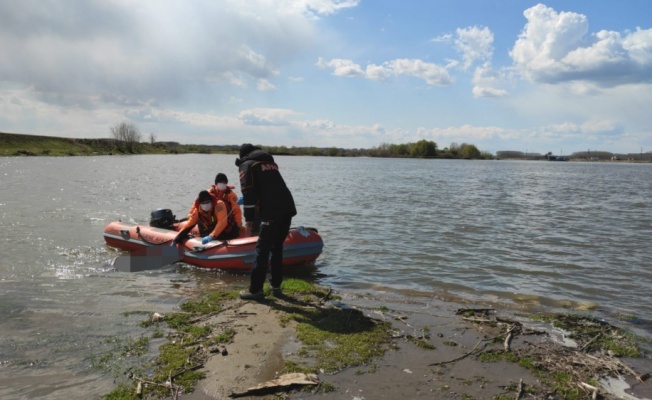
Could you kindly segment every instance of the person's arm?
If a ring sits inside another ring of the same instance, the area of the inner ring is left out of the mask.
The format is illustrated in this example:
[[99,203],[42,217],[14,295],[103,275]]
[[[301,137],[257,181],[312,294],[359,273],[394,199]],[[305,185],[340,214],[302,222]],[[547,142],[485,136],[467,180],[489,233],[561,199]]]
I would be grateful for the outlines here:
[[229,199],[231,207],[234,220],[239,227],[245,226],[243,224],[243,220],[242,211],[239,204],[238,203],[238,196],[233,190],[230,194]]
[[180,224],[179,228],[179,232],[173,241],[173,245],[179,243],[187,237],[190,231],[194,228],[198,221],[197,211],[196,210],[188,216],[188,220]]
[[196,210],[189,216],[188,220],[184,223],[183,228],[185,229],[194,227],[198,222],[199,220],[199,213],[198,209],[194,209]]
[[214,214],[216,218],[217,222],[215,227],[211,233],[210,236],[214,239],[220,236],[220,235],[227,226],[227,216],[226,207],[222,200],[218,200],[214,208]]
[[253,170],[256,166],[256,163],[246,162],[240,166],[240,184],[243,196],[243,210],[244,218],[247,222],[247,226],[254,221],[255,215],[255,208],[258,201],[258,194],[254,183]]

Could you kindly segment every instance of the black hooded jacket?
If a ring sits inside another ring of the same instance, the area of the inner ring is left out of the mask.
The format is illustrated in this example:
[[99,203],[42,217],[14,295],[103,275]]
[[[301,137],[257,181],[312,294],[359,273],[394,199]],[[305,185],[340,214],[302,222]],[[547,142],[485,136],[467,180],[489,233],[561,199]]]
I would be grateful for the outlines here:
[[256,207],[258,207],[260,219],[264,221],[278,218],[295,216],[297,212],[291,192],[287,187],[272,156],[256,148],[244,157],[236,160],[236,164],[239,168],[239,177],[244,200],[244,216],[246,221],[254,221]]

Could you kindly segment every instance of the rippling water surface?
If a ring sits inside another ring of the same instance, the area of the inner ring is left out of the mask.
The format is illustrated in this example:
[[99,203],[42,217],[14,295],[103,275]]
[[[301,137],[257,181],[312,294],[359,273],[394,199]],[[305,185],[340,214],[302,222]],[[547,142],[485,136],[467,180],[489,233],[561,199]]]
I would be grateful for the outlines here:
[[[652,164],[528,162],[295,157],[275,157],[295,197],[299,213],[293,224],[317,227],[325,240],[324,254],[318,259],[313,279],[341,290],[390,291],[421,297],[456,298],[528,310],[575,310],[625,323],[640,334],[652,335],[652,300],[648,290],[652,281]],[[118,219],[147,223],[151,209],[171,208],[176,215],[183,216],[198,191],[209,185],[218,171],[225,172],[238,187],[234,156],[214,155],[53,158],[0,158],[0,398],[97,398],[112,388],[114,371],[96,368],[98,355],[114,348],[116,339],[144,334],[139,325],[143,311],[171,311],[193,289],[247,282],[248,276],[198,270],[178,265],[147,273],[125,274],[110,270],[108,264],[117,252],[104,246],[102,231],[107,222]]]

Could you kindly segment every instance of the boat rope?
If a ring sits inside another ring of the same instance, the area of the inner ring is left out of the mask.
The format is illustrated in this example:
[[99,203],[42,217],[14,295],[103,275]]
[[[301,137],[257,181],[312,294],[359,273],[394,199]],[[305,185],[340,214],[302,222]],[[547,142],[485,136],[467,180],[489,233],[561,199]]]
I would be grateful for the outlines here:
[[[219,243],[213,246],[207,246],[203,248],[198,249],[189,252],[194,253],[200,253],[205,251],[209,249],[215,248],[221,246],[242,246],[251,244],[249,243],[229,243],[228,240],[224,240]],[[138,238],[145,243],[152,245],[161,245],[170,242],[175,239],[169,239],[165,241],[161,242],[153,242],[148,240],[141,234],[140,227],[136,226],[136,231]],[[310,227],[304,227],[304,229],[316,232],[318,232],[316,228]],[[297,230],[301,228],[293,227],[289,230]]]
[[143,236],[142,235],[140,231],[140,227],[138,226],[137,225],[136,230],[138,238],[142,240],[144,242],[151,245],[159,245],[167,243],[172,241],[174,239],[169,239],[165,241],[161,242],[152,242],[148,240]]

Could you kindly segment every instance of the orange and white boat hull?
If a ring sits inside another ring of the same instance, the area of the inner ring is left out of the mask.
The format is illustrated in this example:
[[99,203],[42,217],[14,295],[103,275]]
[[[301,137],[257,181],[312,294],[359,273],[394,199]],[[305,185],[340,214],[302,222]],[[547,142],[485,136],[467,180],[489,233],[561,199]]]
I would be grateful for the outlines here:
[[[183,246],[185,251],[182,262],[205,268],[248,270],[252,268],[255,257],[255,249],[258,237],[247,237],[224,241],[213,241],[205,245],[201,244],[201,237],[195,236],[178,245]],[[178,231],[137,224],[115,221],[108,224],[104,230],[104,238],[107,245],[132,252],[149,246],[169,245],[178,233]],[[323,248],[323,240],[316,230],[311,228],[297,227],[291,229],[284,243],[283,254],[283,266],[291,266],[309,263],[315,261],[321,253]]]

